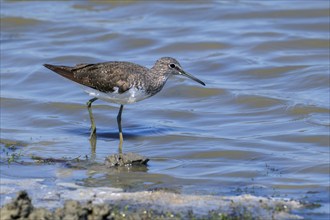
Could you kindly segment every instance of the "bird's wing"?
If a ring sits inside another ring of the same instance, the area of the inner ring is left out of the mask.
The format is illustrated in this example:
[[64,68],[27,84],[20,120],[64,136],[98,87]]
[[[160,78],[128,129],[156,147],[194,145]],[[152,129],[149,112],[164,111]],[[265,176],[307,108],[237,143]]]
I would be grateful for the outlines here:
[[44,64],[45,67],[62,76],[71,80],[75,81],[74,76],[72,72],[73,67],[63,66],[47,64]]
[[60,66],[56,66],[47,64],[44,66],[50,69],[64,77],[83,85],[96,89],[103,92],[113,92],[117,90],[120,94],[128,90],[134,85],[139,85],[141,82],[145,72],[149,70],[142,66],[135,64],[127,62],[104,62],[106,63],[90,64],[79,64],[73,67]]

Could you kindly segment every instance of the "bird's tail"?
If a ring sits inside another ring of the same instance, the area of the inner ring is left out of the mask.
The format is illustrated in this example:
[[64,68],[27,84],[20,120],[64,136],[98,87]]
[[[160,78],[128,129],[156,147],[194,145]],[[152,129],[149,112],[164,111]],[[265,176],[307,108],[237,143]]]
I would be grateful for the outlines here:
[[44,64],[45,67],[64,77],[69,79],[75,81],[73,71],[72,73],[73,67],[63,66],[61,66],[48,64]]

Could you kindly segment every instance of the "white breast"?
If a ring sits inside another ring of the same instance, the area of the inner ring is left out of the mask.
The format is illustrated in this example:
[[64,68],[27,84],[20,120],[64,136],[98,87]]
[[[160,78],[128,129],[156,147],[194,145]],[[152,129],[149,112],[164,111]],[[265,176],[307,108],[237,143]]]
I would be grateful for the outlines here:
[[119,88],[115,87],[115,91],[111,93],[112,92],[107,93],[101,92],[92,88],[83,86],[84,91],[90,95],[91,96],[95,97],[104,101],[113,103],[122,104],[129,104],[137,102],[147,98],[151,96],[148,94],[143,90],[138,89],[134,87],[123,93],[119,94],[117,89]]

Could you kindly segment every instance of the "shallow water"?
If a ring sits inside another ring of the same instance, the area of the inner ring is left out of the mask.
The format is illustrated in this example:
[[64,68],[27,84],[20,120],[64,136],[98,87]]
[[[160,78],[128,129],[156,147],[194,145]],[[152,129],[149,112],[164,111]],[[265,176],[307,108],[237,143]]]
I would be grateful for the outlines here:
[[[319,209],[307,210],[302,216],[324,218],[329,214],[329,83],[329,5],[327,1],[281,3],[260,1],[244,2],[211,2],[187,3],[176,1],[152,3],[148,1],[131,1],[123,3],[96,1],[55,2],[1,1],[1,170],[0,177],[20,180],[26,178],[44,178],[48,181],[71,181],[87,186],[105,186],[120,187],[130,191],[158,188],[162,187],[189,194],[235,195],[247,193],[259,196],[272,196],[299,199],[309,202],[316,202],[322,205]],[[31,155],[59,158],[91,157],[101,163],[107,155],[117,153],[118,139],[116,119],[119,106],[99,101],[94,103],[93,111],[97,127],[96,154],[92,155],[88,138],[90,122],[85,104],[89,98],[79,86],[45,69],[43,63],[70,65],[115,60],[131,61],[149,67],[161,56],[171,56],[177,58],[185,70],[206,82],[206,88],[186,78],[174,77],[169,79],[163,90],[154,97],[135,104],[125,106],[123,114],[124,151],[138,153],[151,158],[147,170],[130,170],[119,172],[100,170],[88,166],[84,169],[72,169],[57,165],[33,165],[7,164],[6,144],[14,143],[20,153],[19,160],[30,161]]]

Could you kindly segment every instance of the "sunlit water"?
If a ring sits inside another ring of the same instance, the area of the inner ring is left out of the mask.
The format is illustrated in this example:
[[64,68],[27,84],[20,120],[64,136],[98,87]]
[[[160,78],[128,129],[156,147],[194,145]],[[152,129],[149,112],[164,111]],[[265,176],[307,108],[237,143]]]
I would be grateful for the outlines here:
[[[67,180],[89,186],[113,186],[135,191],[163,187],[190,194],[234,195],[247,193],[255,195],[293,198],[321,204],[321,208],[307,211],[308,216],[324,217],[329,214],[329,161],[329,7],[328,1],[276,2],[257,1],[247,2],[167,2],[135,1],[123,3],[90,1],[58,2],[1,1],[1,140],[3,144],[13,142],[22,156],[18,160],[30,161],[31,155],[58,158],[92,157],[88,138],[90,122],[85,103],[89,98],[78,85],[62,78],[43,67],[44,63],[71,65],[115,60],[132,61],[150,68],[159,57],[172,56],[179,60],[184,69],[205,82],[206,88],[186,78],[174,77],[169,79],[163,90],[154,97],[135,104],[125,106],[123,114],[124,151],[138,153],[151,158],[146,171],[110,173],[91,169],[74,170],[58,165],[33,165],[7,164],[8,150],[2,147],[0,177],[17,179],[30,178],[43,178],[56,181]],[[102,163],[106,155],[117,153],[118,139],[116,116],[120,106],[96,101],[93,110],[97,128],[96,161]]]

